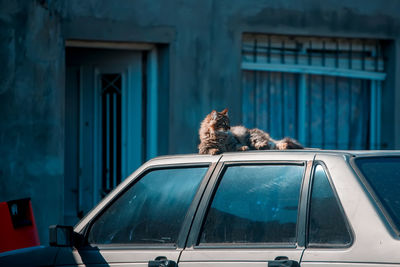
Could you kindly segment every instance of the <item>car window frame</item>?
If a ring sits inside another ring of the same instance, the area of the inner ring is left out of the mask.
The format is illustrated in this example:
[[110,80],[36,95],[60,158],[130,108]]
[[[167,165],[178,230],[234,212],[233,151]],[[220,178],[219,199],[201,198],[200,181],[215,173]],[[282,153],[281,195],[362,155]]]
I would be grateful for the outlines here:
[[[249,249],[256,248],[268,248],[272,249],[279,248],[303,248],[305,243],[306,212],[308,195],[309,181],[312,164],[312,160],[243,160],[241,161],[223,161],[219,162],[210,180],[200,204],[199,209],[193,222],[193,225],[188,237],[187,247],[197,249],[222,249],[241,248]],[[295,244],[287,244],[289,245],[274,243],[243,243],[239,244],[235,243],[218,243],[200,244],[199,241],[201,236],[201,232],[210,206],[216,192],[219,184],[227,168],[233,166],[248,166],[251,165],[292,165],[303,166],[304,170],[300,187],[296,231],[296,240]]]
[[371,202],[374,207],[380,216],[382,221],[394,239],[400,240],[400,228],[396,226],[395,222],[394,222],[389,213],[386,209],[384,205],[376,194],[374,190],[361,171],[358,167],[356,163],[357,159],[368,158],[375,158],[396,157],[400,157],[400,155],[396,154],[387,154],[383,155],[365,155],[353,157],[350,160],[350,164],[363,187],[368,195],[372,200]]
[[[306,238],[305,243],[306,249],[333,248],[331,249],[340,248],[350,248],[354,244],[355,236],[354,231],[345,212],[342,204],[338,195],[331,176],[328,169],[326,165],[323,161],[319,160],[314,160],[310,175],[309,191],[308,195],[307,206],[306,229]],[[350,241],[347,245],[335,244],[313,244],[310,246],[309,240],[310,218],[311,202],[312,192],[314,177],[315,170],[318,165],[322,167],[326,176],[335,198],[336,202],[338,206],[346,227],[350,236]]]
[[[102,249],[113,249],[117,248],[132,249],[146,249],[150,248],[155,249],[183,249],[186,244],[187,238],[194,216],[199,204],[204,191],[216,167],[217,162],[199,162],[195,163],[188,163],[166,164],[155,165],[149,166],[144,169],[111,199],[110,199],[108,203],[97,212],[86,225],[83,230],[82,235],[83,237],[81,249],[90,249],[94,247]],[[108,244],[104,244],[88,243],[88,237],[89,233],[95,221],[117,200],[127,191],[145,176],[152,171],[168,169],[181,169],[192,168],[199,168],[203,167],[208,169],[202,179],[190,205],[187,211],[180,230],[175,244],[168,243],[166,244],[140,244],[130,243],[126,244],[122,243]]]

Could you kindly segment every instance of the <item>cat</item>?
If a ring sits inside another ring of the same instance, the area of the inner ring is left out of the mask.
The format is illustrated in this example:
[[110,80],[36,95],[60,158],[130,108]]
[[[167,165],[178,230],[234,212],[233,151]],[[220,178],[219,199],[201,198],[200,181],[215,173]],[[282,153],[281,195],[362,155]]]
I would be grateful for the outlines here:
[[281,140],[275,140],[267,133],[257,128],[249,129],[243,126],[230,126],[230,121],[228,115],[228,109],[218,112],[215,110],[208,114],[201,123],[199,131],[200,144],[198,145],[199,154],[209,154],[213,155],[227,152],[253,150],[262,150],[275,149],[279,150],[290,149],[303,149],[303,146],[294,139],[287,137]]
[[239,141],[241,137],[237,138],[234,135],[230,130],[230,123],[229,118],[227,112],[229,111],[225,108],[222,112],[218,112],[214,110],[209,114],[205,118],[202,122],[200,127],[199,132],[200,143],[198,147],[200,154],[211,154],[213,155],[225,152],[232,151],[244,151],[250,148],[243,144]]

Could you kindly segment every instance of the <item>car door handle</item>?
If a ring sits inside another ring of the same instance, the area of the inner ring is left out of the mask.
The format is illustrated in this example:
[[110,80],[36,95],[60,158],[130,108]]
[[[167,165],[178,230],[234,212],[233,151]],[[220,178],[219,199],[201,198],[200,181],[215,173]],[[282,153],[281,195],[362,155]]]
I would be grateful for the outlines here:
[[149,267],[177,267],[177,263],[175,261],[169,260],[164,256],[157,256],[154,261],[149,261],[148,266]]
[[293,260],[289,260],[287,256],[277,256],[274,261],[272,261],[268,262],[268,267],[298,267],[300,266],[298,262]]

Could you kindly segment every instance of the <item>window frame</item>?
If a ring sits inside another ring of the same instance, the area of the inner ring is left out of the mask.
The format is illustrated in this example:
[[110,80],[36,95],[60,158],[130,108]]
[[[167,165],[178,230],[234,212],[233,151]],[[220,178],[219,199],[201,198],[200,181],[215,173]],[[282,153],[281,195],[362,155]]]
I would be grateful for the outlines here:
[[[252,160],[248,161],[245,160],[241,161],[227,161],[218,163],[218,164],[211,178],[204,194],[204,198],[201,202],[188,238],[187,247],[191,247],[197,249],[207,249],[242,248],[248,249],[257,248],[291,248],[295,249],[300,247],[304,247],[305,241],[306,212],[308,195],[309,180],[312,164],[312,160]],[[239,244],[235,243],[218,243],[200,244],[201,232],[210,206],[225,172],[227,168],[234,166],[248,166],[251,165],[292,165],[303,166],[304,170],[300,187],[298,209],[296,229],[296,243],[287,245],[276,243],[243,243]]]
[[[353,229],[350,224],[345,212],[342,204],[338,195],[335,187],[333,183],[332,178],[325,163],[322,161],[318,160],[314,161],[310,175],[309,191],[308,196],[307,204],[306,229],[306,236],[305,245],[306,249],[313,248],[347,248],[351,247],[354,243],[355,238],[354,237],[355,235]],[[319,164],[323,169],[333,193],[340,212],[344,221],[347,230],[350,236],[350,241],[347,245],[337,244],[311,244],[311,246],[309,242],[310,220],[311,200],[315,169]]]
[[358,167],[356,163],[357,159],[368,158],[375,158],[396,157],[400,156],[397,154],[387,154],[383,155],[364,155],[351,158],[349,162],[354,171],[355,171],[356,175],[363,186],[366,192],[372,200],[372,204],[377,211],[381,216],[383,220],[384,224],[387,228],[392,236],[398,240],[400,240],[400,230],[392,219],[389,213],[386,209],[384,205],[380,200],[376,194],[374,190],[370,184],[364,176],[361,171]]
[[[201,162],[197,163],[163,164],[150,166],[144,169],[128,184],[105,205],[91,219],[85,226],[82,232],[83,239],[82,242],[82,249],[92,249],[94,244],[96,248],[106,249],[113,249],[117,248],[132,249],[154,248],[163,249],[182,249],[185,247],[187,238],[194,216],[199,204],[204,191],[216,167],[217,163],[207,162]],[[88,243],[88,236],[93,225],[102,214],[116,201],[127,191],[145,176],[152,171],[170,169],[202,168],[200,167],[208,168],[203,178],[202,179],[190,205],[187,211],[177,238],[176,242],[172,244],[140,244],[131,243],[127,244],[122,243],[110,244],[104,244]]]

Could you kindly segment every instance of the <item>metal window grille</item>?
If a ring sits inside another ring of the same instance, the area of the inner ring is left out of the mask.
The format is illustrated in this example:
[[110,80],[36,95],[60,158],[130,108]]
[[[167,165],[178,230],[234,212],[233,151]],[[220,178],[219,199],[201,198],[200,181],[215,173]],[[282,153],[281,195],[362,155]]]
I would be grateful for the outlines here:
[[101,85],[102,91],[101,95],[102,107],[101,113],[102,125],[102,190],[103,197],[121,182],[121,89],[122,87],[121,74],[101,74]]
[[307,146],[334,149],[372,149],[379,148],[380,132],[380,106],[381,84],[386,77],[384,70],[384,63],[382,43],[378,40],[347,38],[330,38],[285,36],[258,34],[244,34],[242,43],[243,123],[249,127],[258,127],[271,133],[272,137],[279,138],[289,136],[294,137]]

